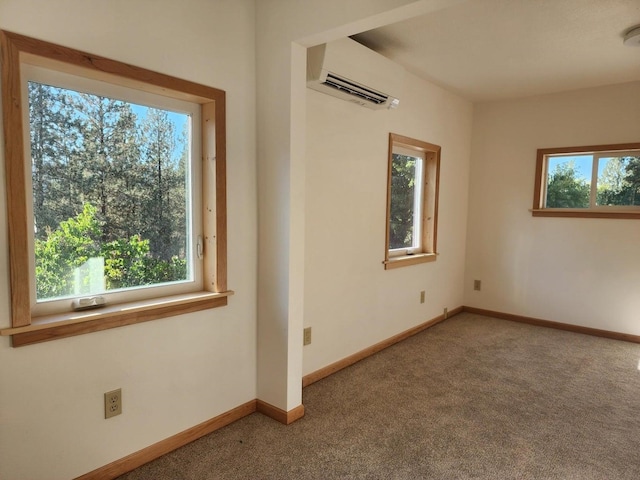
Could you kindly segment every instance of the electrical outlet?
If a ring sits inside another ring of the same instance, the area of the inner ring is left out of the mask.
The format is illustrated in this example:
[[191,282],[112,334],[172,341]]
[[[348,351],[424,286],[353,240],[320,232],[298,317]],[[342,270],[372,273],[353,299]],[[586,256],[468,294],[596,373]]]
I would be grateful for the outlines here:
[[477,291],[481,291],[481,280],[474,280],[474,290]]
[[447,319],[448,317],[448,308],[446,307],[444,307],[443,312],[444,319]]
[[420,292],[420,302],[421,304],[425,303],[425,294],[426,292],[424,290]]
[[308,327],[303,329],[303,346],[305,346],[311,344],[312,338],[311,334],[312,332],[311,327]]
[[105,419],[118,415],[122,414],[122,394],[121,389],[117,389],[106,393],[104,395]]

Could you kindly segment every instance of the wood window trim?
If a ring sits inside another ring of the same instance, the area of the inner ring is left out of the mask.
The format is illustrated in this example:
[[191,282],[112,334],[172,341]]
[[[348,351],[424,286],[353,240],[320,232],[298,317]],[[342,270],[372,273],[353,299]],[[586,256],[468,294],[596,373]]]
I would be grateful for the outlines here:
[[401,267],[419,264],[431,262],[435,261],[437,258],[437,254],[433,253],[418,253],[418,254],[399,256],[395,257],[391,257],[383,262],[386,270],[393,269]]
[[[437,237],[440,165],[441,147],[437,145],[394,133],[389,133],[387,172],[387,202],[385,240],[385,256],[383,264],[386,270],[435,261],[437,257]],[[421,243],[423,251],[410,255],[391,257],[389,253],[389,231],[391,208],[392,158],[394,146],[398,146],[426,153],[424,168],[425,172],[424,181],[422,219],[422,236]]]
[[640,219],[640,211],[636,210],[626,210],[584,209],[548,208],[544,207],[547,172],[547,163],[545,159],[547,155],[562,154],[573,154],[590,153],[608,151],[613,151],[636,150],[640,149],[640,143],[625,143],[621,144],[613,144],[570,147],[537,149],[533,206],[531,212],[533,217],[585,218],[618,219]]
[[[11,327],[0,330],[2,336],[12,336],[13,347],[75,335],[226,305],[228,296],[234,292],[227,290],[226,138],[226,100],[224,91],[69,48],[6,31],[0,31],[2,54],[2,92],[10,279],[11,303]],[[23,144],[23,121],[20,76],[20,63],[29,63],[162,95],[199,103],[202,109],[202,177],[203,231],[205,258],[203,269],[203,291],[172,297],[165,297],[117,305],[80,314],[76,312],[32,318],[31,312],[29,278],[30,274],[28,252],[26,248],[29,231],[27,223],[27,193],[25,183],[25,154]]]

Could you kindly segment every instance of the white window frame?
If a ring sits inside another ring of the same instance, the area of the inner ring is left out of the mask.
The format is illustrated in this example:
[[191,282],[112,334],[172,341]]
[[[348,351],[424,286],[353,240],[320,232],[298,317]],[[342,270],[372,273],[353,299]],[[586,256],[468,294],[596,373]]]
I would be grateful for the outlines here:
[[[191,116],[190,162],[188,173],[189,190],[188,195],[188,235],[187,256],[189,277],[183,281],[164,284],[142,286],[97,293],[89,296],[101,296],[109,304],[130,302],[160,297],[187,293],[202,290],[202,259],[196,256],[198,238],[202,239],[202,191],[199,176],[201,152],[201,106],[196,103],[146,92],[115,84],[24,63],[21,64],[22,98],[28,99],[28,82],[35,82],[78,92],[96,95],[154,108],[182,113]],[[38,301],[36,295],[34,236],[30,235],[28,243],[30,268],[30,294],[32,315],[39,316],[72,311],[71,302],[74,298],[46,299]],[[27,221],[29,225],[34,225],[33,198],[29,193],[32,189],[31,162],[24,162],[27,197]],[[23,133],[25,158],[31,158],[30,129],[25,128]],[[23,108],[23,125],[30,126],[29,109]]]
[[389,248],[389,257],[394,257],[406,255],[413,255],[421,252],[422,246],[422,236],[423,224],[422,219],[423,215],[424,197],[425,169],[426,155],[424,151],[411,149],[395,144],[392,149],[392,155],[398,154],[411,157],[416,159],[415,174],[415,180],[413,200],[413,222],[412,245],[409,247],[394,248]]

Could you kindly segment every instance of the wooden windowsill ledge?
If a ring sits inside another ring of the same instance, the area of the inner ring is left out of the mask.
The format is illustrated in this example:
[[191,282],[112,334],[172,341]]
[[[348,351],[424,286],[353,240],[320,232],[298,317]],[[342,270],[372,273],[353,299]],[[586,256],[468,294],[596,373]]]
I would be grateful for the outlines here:
[[227,298],[234,294],[233,290],[217,293],[202,291],[197,292],[109,306],[101,308],[32,318],[30,325],[19,327],[0,329],[0,336],[12,336],[12,346],[16,347],[123,326],[227,305]]
[[383,262],[385,270],[391,269],[435,261],[437,257],[437,253],[417,253],[419,254],[396,256],[398,257],[392,257]]

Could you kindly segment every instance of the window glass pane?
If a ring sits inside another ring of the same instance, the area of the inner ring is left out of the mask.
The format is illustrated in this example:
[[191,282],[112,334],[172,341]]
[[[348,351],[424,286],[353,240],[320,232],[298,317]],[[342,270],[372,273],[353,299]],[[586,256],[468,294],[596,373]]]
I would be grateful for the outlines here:
[[413,248],[418,246],[417,229],[414,220],[419,216],[419,212],[415,211],[419,208],[419,201],[415,201],[419,191],[415,182],[421,170],[422,158],[393,153],[392,160],[391,197],[389,229],[389,249]]
[[597,205],[602,206],[636,206],[640,205],[640,157],[624,156],[608,156],[599,158],[598,165],[597,200]]
[[590,194],[593,160],[593,155],[576,155],[574,156],[548,156],[548,163],[547,187],[546,208],[588,208],[590,205]]
[[90,295],[111,291],[187,280],[191,278],[189,184],[191,120],[189,115],[28,81],[35,248],[36,294],[38,300]]

